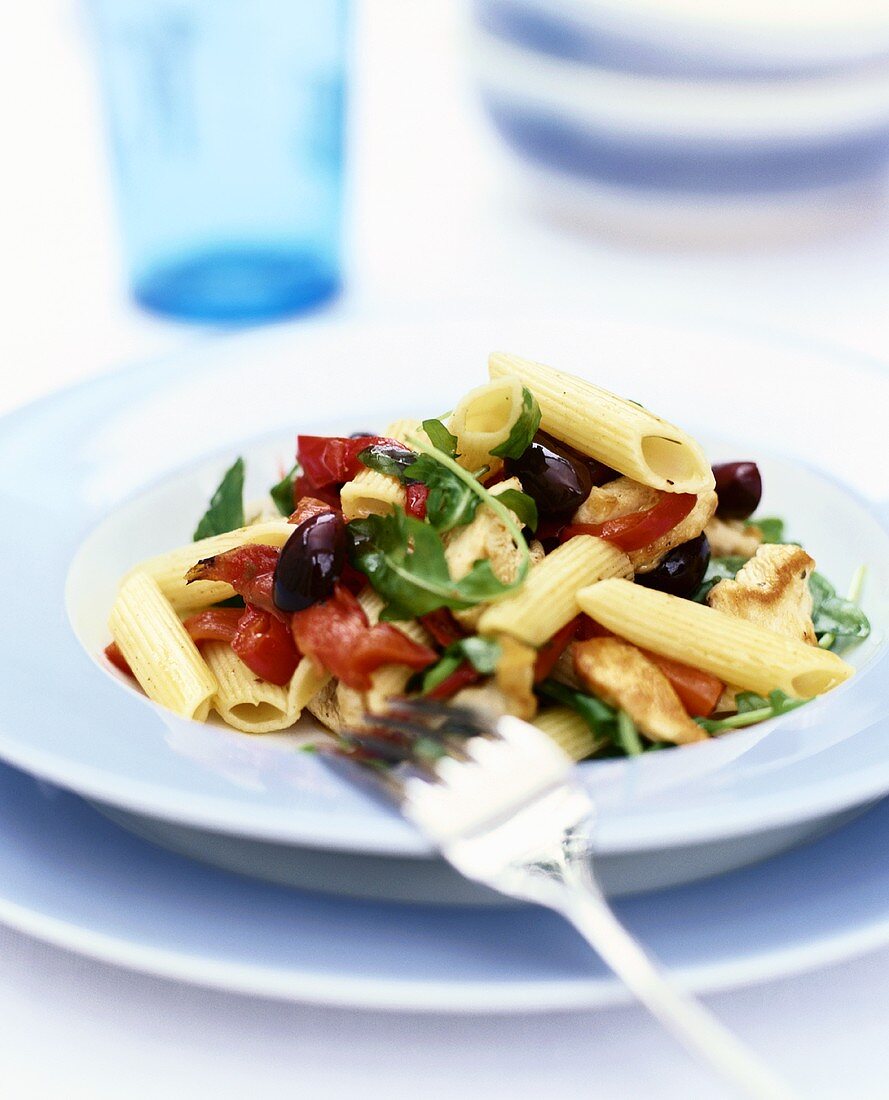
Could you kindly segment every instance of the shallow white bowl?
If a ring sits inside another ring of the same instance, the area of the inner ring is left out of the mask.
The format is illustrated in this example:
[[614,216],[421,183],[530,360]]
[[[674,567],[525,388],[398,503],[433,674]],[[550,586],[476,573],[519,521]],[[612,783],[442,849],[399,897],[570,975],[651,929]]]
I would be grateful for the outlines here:
[[[783,509],[828,574],[841,585],[863,558],[873,566],[865,603],[876,627],[873,639],[854,656],[862,671],[849,685],[779,721],[706,744],[632,760],[591,763],[581,768],[601,807],[599,846],[604,854],[654,866],[647,883],[625,873],[631,889],[662,883],[669,852],[754,838],[746,858],[765,853],[763,833],[788,829],[789,841],[889,790],[885,631],[889,618],[889,545],[885,531],[860,501],[804,464],[816,460],[865,495],[883,491],[878,446],[889,395],[889,377],[849,358],[769,339],[570,318],[397,328],[288,327],[211,344],[183,359],[93,382],[21,411],[0,427],[0,458],[16,475],[3,486],[2,503],[15,520],[0,550],[0,561],[16,582],[7,593],[8,620],[19,625],[3,639],[0,756],[149,826],[153,822],[278,846],[428,860],[428,845],[390,810],[343,782],[314,757],[293,750],[292,735],[258,738],[178,719],[155,707],[99,666],[94,655],[106,639],[103,624],[120,570],[147,553],[186,539],[221,469],[249,438],[254,489],[270,481],[274,457],[289,458],[286,442],[298,426],[383,424],[393,410],[438,410],[483,377],[486,351],[506,346],[597,379],[692,428],[725,426],[742,443],[722,443],[724,457],[766,457],[766,510]],[[38,620],[33,611],[37,591],[52,612]],[[71,625],[63,611],[66,580]]]

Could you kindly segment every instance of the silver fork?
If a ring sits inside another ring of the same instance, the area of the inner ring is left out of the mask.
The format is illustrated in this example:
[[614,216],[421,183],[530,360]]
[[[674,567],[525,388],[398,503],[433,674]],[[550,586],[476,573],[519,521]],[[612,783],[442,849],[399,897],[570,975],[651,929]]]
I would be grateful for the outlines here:
[[375,777],[404,813],[437,847],[445,859],[464,876],[509,896],[549,907],[566,918],[643,1005],[692,1053],[704,1061],[743,1096],[787,1100],[794,1094],[698,1001],[672,984],[652,958],[619,921],[595,879],[593,835],[595,808],[589,793],[572,777],[573,761],[561,747],[535,726],[513,717],[491,718],[481,712],[426,700],[398,700],[386,715],[367,716],[365,727],[343,735],[341,751]]

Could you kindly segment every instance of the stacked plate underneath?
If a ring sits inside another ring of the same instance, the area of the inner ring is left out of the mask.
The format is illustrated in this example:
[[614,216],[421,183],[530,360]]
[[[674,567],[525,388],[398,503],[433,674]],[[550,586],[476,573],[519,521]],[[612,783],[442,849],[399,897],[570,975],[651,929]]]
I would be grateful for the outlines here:
[[[156,708],[97,663],[116,580],[131,563],[181,540],[227,458],[242,452],[259,486],[290,452],[295,428],[335,429],[371,423],[375,410],[347,404],[357,362],[373,377],[383,421],[386,395],[404,390],[401,363],[424,362],[430,382],[417,404],[443,409],[454,388],[471,386],[490,347],[507,346],[583,373],[586,349],[597,347],[603,385],[635,394],[700,433],[714,458],[757,458],[767,484],[766,510],[787,516],[792,536],[822,549],[820,566],[840,579],[865,560],[871,567],[864,605],[876,629],[854,658],[859,675],[824,699],[763,725],[690,748],[580,766],[600,808],[601,874],[633,929],[688,983],[703,989],[763,978],[861,950],[889,936],[889,873],[880,860],[889,809],[867,807],[889,791],[889,704],[885,688],[889,610],[889,535],[879,519],[883,506],[862,502],[883,490],[875,451],[889,397],[889,376],[830,355],[758,339],[624,324],[557,319],[430,328],[302,327],[239,337],[152,369],[107,377],[22,410],[0,425],[0,463],[19,474],[1,490],[5,514],[19,517],[0,549],[0,562],[17,582],[7,593],[7,621],[20,625],[0,638],[4,704],[0,722],[0,791],[0,919],[58,943],[145,970],[245,991],[350,1004],[437,1010],[526,1010],[615,1001],[621,991],[556,917],[478,892],[455,877],[393,812],[296,747],[312,728],[258,738],[186,721]],[[712,423],[709,381],[712,363],[746,383],[733,397],[732,425],[744,425],[742,442],[719,439]],[[800,377],[811,394],[831,394],[839,372],[858,393],[852,426],[833,402],[809,402],[803,419],[791,416]],[[828,437],[848,440],[830,475],[815,471]],[[293,391],[293,362],[313,365],[290,409],[269,396]],[[35,622],[34,592],[54,611]]]

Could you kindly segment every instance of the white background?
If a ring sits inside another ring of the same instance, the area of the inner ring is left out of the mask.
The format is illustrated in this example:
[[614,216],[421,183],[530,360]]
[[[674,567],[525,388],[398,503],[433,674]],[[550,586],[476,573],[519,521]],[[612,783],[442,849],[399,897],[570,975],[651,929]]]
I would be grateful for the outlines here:
[[[368,0],[359,12],[348,291],[328,313],[331,318],[446,316],[496,310],[667,313],[780,328],[844,345],[889,360],[889,217],[879,205],[865,210],[852,228],[791,243],[735,249],[643,246],[616,230],[606,239],[580,233],[533,210],[479,114],[469,84],[460,9],[444,0]],[[0,1093],[13,1097],[409,1097],[716,1096],[716,1088],[639,1012],[631,1009],[537,1019],[423,1019],[285,1006],[183,987],[88,962],[10,932],[0,932]],[[0,128],[4,152],[0,201],[0,411],[90,374],[185,347],[208,333],[139,314],[127,303],[116,248],[104,151],[83,11],[70,0],[8,5],[0,38]],[[817,974],[711,998],[712,1007],[792,1079],[806,1096],[883,1097],[889,1089],[886,1019],[889,1014],[889,951]]]

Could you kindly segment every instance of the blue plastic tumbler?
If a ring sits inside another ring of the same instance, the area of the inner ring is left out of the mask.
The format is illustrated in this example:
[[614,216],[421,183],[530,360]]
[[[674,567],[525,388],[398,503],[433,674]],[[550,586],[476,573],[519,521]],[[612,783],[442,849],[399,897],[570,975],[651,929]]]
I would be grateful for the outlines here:
[[306,309],[333,295],[339,288],[347,18],[347,0],[92,0],[125,250],[134,296],[147,309],[175,317],[214,322],[243,322],[272,318]]

